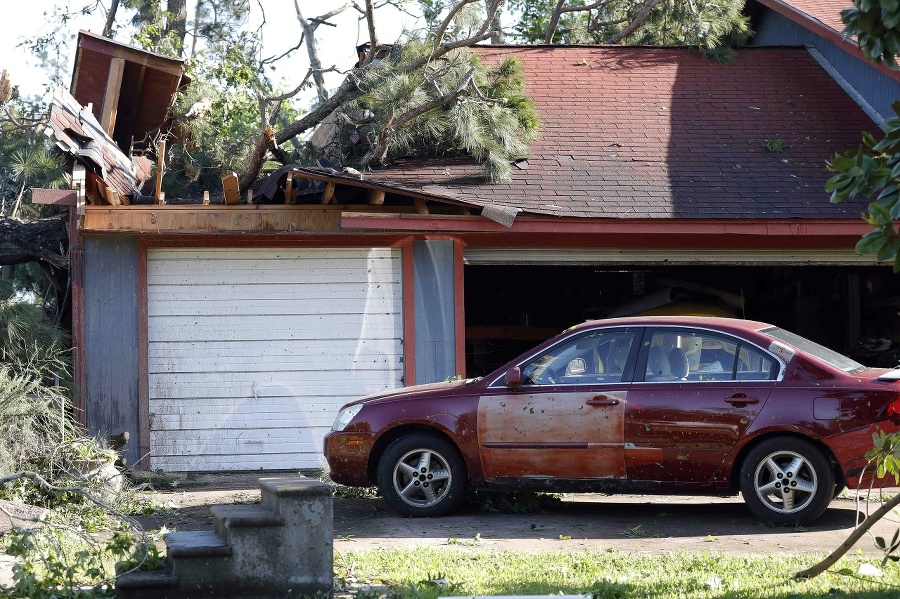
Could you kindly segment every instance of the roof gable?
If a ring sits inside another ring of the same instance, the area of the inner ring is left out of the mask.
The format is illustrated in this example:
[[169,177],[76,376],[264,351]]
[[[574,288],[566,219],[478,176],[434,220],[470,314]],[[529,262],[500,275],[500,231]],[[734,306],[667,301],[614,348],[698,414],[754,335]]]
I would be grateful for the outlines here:
[[[475,161],[461,157],[404,159],[366,176],[367,180],[456,201],[555,216],[617,218],[838,218],[856,217],[865,205],[864,200],[831,205],[823,188],[829,176],[824,164],[837,153],[859,144],[861,130],[877,131],[877,127],[803,48],[756,48],[740,50],[733,64],[717,65],[692,50],[675,48],[592,46],[491,46],[478,49],[487,61],[512,52],[522,60],[529,95],[535,99],[542,122],[540,138],[530,146],[530,157],[514,169],[512,181],[496,184],[483,183]],[[766,148],[766,140],[784,140],[790,147],[778,154]]]

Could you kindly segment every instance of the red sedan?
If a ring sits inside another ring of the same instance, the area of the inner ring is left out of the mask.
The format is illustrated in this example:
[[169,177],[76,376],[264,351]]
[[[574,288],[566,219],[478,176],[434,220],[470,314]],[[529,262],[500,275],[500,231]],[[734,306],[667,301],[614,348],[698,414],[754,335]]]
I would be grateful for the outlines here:
[[900,372],[869,368],[793,333],[765,323],[733,319],[694,317],[634,317],[589,322],[573,327],[483,378],[410,387],[363,398],[343,407],[325,441],[325,453],[335,482],[353,486],[377,485],[388,503],[398,512],[415,517],[445,514],[459,504],[467,486],[558,492],[622,492],[726,495],[741,492],[749,508],[763,519],[779,524],[811,521],[821,515],[838,489],[859,487],[874,431],[897,432],[900,421]]

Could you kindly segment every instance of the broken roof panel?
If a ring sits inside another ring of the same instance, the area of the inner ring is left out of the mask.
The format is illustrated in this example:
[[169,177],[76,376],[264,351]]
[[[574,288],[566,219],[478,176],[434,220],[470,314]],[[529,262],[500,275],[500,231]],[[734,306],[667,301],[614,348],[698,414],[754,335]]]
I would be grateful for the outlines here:
[[183,61],[126,45],[86,31],[79,31],[75,67],[70,89],[73,96],[84,106],[91,105],[94,115],[123,151],[128,152],[132,144],[141,140],[164,125],[176,92],[184,82]]
[[472,204],[503,206],[535,214],[599,218],[854,218],[866,207],[864,199],[831,205],[823,188],[830,175],[824,164],[837,153],[859,145],[861,131],[879,132],[877,126],[803,48],[751,48],[740,50],[733,64],[717,64],[691,49],[638,47],[491,46],[478,49],[486,61],[511,53],[520,58],[526,75],[526,92],[535,100],[542,122],[539,140],[531,144],[528,160],[513,169],[512,181],[496,184],[483,181],[478,164],[465,157],[408,158],[366,175],[368,181]]
[[104,130],[89,109],[83,106],[62,87],[56,87],[51,105],[48,134],[60,150],[71,155],[92,172],[97,172],[108,187],[125,196],[135,193],[136,181],[131,162]]

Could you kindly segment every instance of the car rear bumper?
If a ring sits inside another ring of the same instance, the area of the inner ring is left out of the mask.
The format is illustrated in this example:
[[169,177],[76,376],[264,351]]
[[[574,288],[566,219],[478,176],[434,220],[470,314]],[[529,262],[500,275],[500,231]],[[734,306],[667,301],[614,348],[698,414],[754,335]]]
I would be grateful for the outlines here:
[[330,469],[330,478],[337,483],[350,486],[367,486],[375,482],[369,479],[368,464],[375,436],[370,433],[348,432],[339,432],[331,431],[324,437],[324,453]]
[[[870,426],[823,439],[836,457],[848,488],[854,489],[871,484],[875,479],[875,466],[866,460],[865,454],[874,448],[873,435],[877,430],[890,434],[900,432],[900,425],[890,421],[880,421]],[[893,482],[893,477],[889,475],[890,481]]]

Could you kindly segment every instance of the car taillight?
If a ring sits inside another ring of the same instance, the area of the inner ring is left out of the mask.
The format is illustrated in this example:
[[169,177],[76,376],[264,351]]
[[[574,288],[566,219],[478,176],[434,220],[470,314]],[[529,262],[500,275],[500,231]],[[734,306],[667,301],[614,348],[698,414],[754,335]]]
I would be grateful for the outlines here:
[[889,403],[885,411],[886,416],[892,420],[896,421],[900,420],[900,397],[897,397]]

